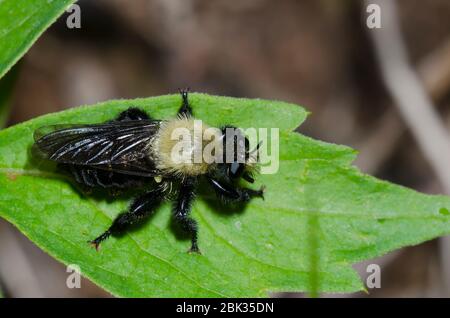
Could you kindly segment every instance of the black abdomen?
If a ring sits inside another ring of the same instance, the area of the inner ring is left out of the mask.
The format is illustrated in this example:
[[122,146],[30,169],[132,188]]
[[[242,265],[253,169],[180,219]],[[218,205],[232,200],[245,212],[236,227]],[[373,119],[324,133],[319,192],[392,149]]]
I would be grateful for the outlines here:
[[61,164],[61,168],[69,172],[74,178],[77,182],[88,187],[115,188],[124,189],[142,186],[144,183],[144,177],[137,176],[119,173],[117,172],[81,166],[66,164]]

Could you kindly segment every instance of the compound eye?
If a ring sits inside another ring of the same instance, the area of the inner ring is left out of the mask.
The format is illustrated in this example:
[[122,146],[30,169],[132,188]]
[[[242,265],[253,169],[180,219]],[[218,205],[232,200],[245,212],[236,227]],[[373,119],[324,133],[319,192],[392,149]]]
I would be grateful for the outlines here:
[[236,162],[232,162],[234,163],[231,163],[229,171],[232,178],[236,178],[240,176],[242,173],[244,169],[244,165],[242,163]]

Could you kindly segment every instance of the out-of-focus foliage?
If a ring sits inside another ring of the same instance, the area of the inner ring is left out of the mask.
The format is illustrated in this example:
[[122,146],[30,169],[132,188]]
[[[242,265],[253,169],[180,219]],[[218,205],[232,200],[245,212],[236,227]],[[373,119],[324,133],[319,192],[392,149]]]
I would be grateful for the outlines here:
[[15,83],[18,71],[17,67],[16,67],[4,77],[5,78],[0,79],[0,128],[3,128],[6,124],[10,113],[11,103],[10,104],[13,91],[14,83]]
[[20,59],[48,26],[55,21],[74,0],[49,0],[45,1],[39,0],[4,0],[0,2],[0,78]]

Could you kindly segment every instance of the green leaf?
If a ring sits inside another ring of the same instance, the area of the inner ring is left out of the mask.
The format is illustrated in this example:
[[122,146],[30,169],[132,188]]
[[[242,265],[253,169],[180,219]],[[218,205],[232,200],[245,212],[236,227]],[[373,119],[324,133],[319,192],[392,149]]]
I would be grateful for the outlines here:
[[21,58],[47,27],[55,21],[74,0],[0,0],[0,78]]
[[429,196],[364,175],[350,165],[356,155],[352,149],[311,139],[292,131],[306,118],[307,113],[300,106],[279,102],[219,97],[191,93],[191,100],[196,117],[211,125],[231,124],[243,127],[278,127],[280,131],[280,168],[277,174],[259,176],[254,187],[265,184],[267,188],[265,201],[254,199],[240,212],[221,206],[207,190],[201,193],[193,208],[193,217],[199,221],[199,245],[203,255],[188,254],[189,241],[173,229],[169,204],[164,205],[145,225],[119,238],[107,239],[98,253],[85,242],[105,230],[120,211],[126,208],[127,200],[110,200],[95,196],[85,196],[74,188],[68,180],[55,171],[44,170],[41,164],[30,158],[28,151],[33,142],[32,132],[40,126],[59,123],[95,123],[112,119],[121,111],[131,106],[140,107],[156,118],[171,118],[181,103],[178,95],[132,100],[111,101],[92,106],[82,107],[40,117],[0,132],[0,215],[15,225],[38,246],[66,264],[79,264],[84,275],[116,296],[140,296],[178,297],[201,296],[265,296],[271,291],[351,292],[365,289],[351,265],[356,262],[372,258],[401,247],[415,244],[450,233],[450,198],[443,196]]

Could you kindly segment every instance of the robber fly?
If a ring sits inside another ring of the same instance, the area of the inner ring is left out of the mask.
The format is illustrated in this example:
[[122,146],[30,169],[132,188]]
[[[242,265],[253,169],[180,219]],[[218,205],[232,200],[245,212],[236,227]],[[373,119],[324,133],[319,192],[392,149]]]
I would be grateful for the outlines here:
[[[264,187],[254,190],[237,186],[239,178],[251,183],[255,182],[253,176],[257,166],[258,146],[250,152],[248,139],[243,135],[242,131],[232,126],[217,128],[218,133],[213,139],[208,126],[202,125],[202,138],[194,137],[195,121],[188,99],[188,90],[180,90],[182,104],[176,117],[169,120],[153,119],[141,109],[132,107],[122,112],[117,119],[98,124],[49,126],[42,127],[34,132],[36,153],[42,158],[58,163],[59,167],[69,172],[78,184],[88,187],[130,189],[149,184],[149,190],[135,198],[126,211],[118,215],[106,231],[90,242],[97,250],[102,241],[113,235],[121,234],[133,224],[149,216],[165,200],[173,201],[173,216],[191,236],[191,252],[199,252],[197,241],[197,222],[189,216],[200,178],[205,178],[221,201],[246,202],[255,197],[263,197]],[[188,155],[188,161],[175,158],[173,149],[180,140],[172,136],[178,128],[192,134],[183,153]],[[191,154],[205,150],[206,140],[210,141],[216,150],[199,162],[192,160]],[[229,156],[230,143],[234,154]],[[235,132],[228,134],[229,128]],[[224,160],[211,160],[219,157]]]

